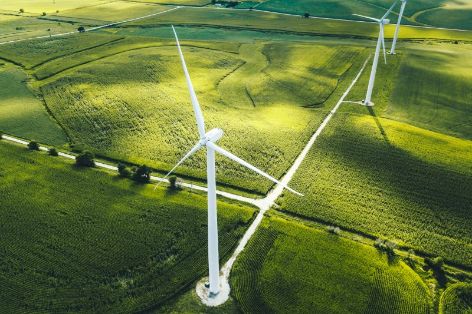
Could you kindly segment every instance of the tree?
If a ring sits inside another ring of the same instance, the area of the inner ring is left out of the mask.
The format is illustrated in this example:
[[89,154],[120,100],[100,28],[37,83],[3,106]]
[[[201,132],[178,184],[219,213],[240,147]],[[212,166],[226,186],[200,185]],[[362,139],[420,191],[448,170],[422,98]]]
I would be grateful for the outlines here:
[[38,151],[39,149],[39,144],[35,141],[30,141],[27,146],[29,150],[34,150]]
[[170,176],[168,180],[169,180],[169,188],[174,190],[178,188],[179,181],[177,177],[177,176],[173,175],[175,176]]
[[150,180],[150,176],[151,170],[145,165],[143,165],[134,170],[133,179],[138,182],[143,183],[148,183]]
[[50,148],[48,152],[50,156],[58,156],[58,151],[54,148]]
[[304,13],[303,17],[305,18],[309,18],[310,16],[311,15],[307,12],[305,13]]
[[121,163],[119,163],[118,166],[118,172],[121,177],[123,177],[127,178],[131,176],[131,172],[125,164]]
[[76,157],[76,165],[79,166],[90,167],[94,167],[95,165],[94,158],[95,158],[94,154],[88,151],[84,151]]
[[79,26],[81,27],[78,27],[78,31],[81,33],[85,32],[85,28],[83,26]]
[[46,12],[42,12],[42,16],[46,16]]
[[23,8],[20,8],[19,10],[19,14],[20,12],[21,14],[25,12]]

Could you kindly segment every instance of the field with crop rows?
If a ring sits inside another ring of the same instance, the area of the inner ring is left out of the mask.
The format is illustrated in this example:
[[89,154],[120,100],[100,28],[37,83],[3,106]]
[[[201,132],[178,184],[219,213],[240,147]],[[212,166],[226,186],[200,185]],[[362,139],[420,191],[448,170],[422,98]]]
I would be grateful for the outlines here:
[[264,222],[236,263],[232,274],[233,296],[244,313],[259,313],[263,312],[282,313],[426,313],[430,312],[431,302],[427,288],[418,275],[401,261],[388,261],[387,257],[372,247],[287,220],[273,215]]
[[[207,271],[206,252],[206,202],[203,196],[183,191],[175,193],[168,192],[164,186],[156,191],[150,186],[144,186],[92,169],[77,169],[69,162],[8,144],[0,143],[0,174],[1,178],[0,227],[2,234],[0,238],[0,313],[30,312],[132,312],[154,308],[203,276]],[[253,210],[240,205],[219,203],[220,250],[222,259],[228,255],[244,231],[253,214]]]
[[441,256],[448,260],[471,266],[472,250],[468,249],[472,244],[471,216],[472,174],[471,162],[472,154],[472,142],[428,131],[390,120],[376,117],[373,110],[372,115],[342,114],[335,117],[306,159],[300,170],[294,178],[294,186],[307,196],[299,198],[288,195],[280,201],[283,209],[297,214],[397,241],[400,244]]
[[[43,94],[48,107],[71,137],[73,142],[100,154],[137,163],[146,163],[162,170],[168,170],[196,141],[195,124],[175,46],[169,42],[153,43],[147,39],[136,41],[118,38],[114,42],[100,45],[97,49],[75,48],[82,51],[55,57],[38,65],[28,64],[33,70]],[[273,43],[269,44],[198,43],[185,43],[184,50],[192,77],[209,127],[222,127],[228,135],[220,143],[245,159],[277,176],[281,176],[317,126],[325,110],[322,105],[338,85],[338,80],[352,67],[355,72],[365,55],[361,48],[352,47]],[[264,193],[272,184],[221,158],[218,177],[221,182]],[[184,174],[200,177],[204,175],[203,155],[198,155],[179,171]],[[302,59],[302,54],[322,51],[322,58]],[[18,63],[28,58],[24,56],[16,58]],[[26,50],[25,46],[17,45],[17,50]]]
[[472,284],[458,283],[459,284],[454,284],[447,288],[442,294],[439,306],[439,314],[468,314],[472,313]]

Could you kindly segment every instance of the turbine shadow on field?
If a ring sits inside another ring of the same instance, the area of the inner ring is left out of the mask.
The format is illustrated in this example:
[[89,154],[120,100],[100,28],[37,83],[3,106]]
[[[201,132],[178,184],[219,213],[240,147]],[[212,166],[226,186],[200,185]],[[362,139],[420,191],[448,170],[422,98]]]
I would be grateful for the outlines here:
[[390,144],[390,142],[386,132],[382,125],[373,108],[369,106],[367,106],[369,113],[373,118],[382,136],[386,142]]

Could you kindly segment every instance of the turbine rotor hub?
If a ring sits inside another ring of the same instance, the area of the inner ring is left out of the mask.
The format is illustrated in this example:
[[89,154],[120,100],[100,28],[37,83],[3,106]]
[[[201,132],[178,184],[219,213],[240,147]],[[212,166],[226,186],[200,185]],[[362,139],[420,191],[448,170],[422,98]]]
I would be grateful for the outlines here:
[[222,137],[224,133],[222,129],[218,128],[215,128],[207,132],[202,140],[205,144],[210,141],[211,142],[215,143]]

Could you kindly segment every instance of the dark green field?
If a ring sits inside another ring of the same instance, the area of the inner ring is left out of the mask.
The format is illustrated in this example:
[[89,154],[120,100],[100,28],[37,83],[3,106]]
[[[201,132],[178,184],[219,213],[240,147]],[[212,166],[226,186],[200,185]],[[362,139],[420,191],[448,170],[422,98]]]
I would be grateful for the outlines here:
[[290,222],[276,216],[267,218],[247,247],[235,266],[232,277],[233,295],[244,313],[412,313],[430,313],[431,301],[427,287],[416,273],[400,260],[388,261],[387,256],[379,252],[375,248],[294,222]]
[[[204,197],[187,192],[170,193],[163,187],[154,192],[151,186],[144,186],[92,169],[76,169],[71,163],[37,152],[29,152],[26,148],[0,142],[0,210],[2,235],[0,239],[0,313],[87,312],[103,313],[132,312],[155,308],[184,289],[192,285],[206,273],[206,203]],[[253,210],[244,206],[219,203],[220,253],[224,259],[238,240],[252,216]]]

